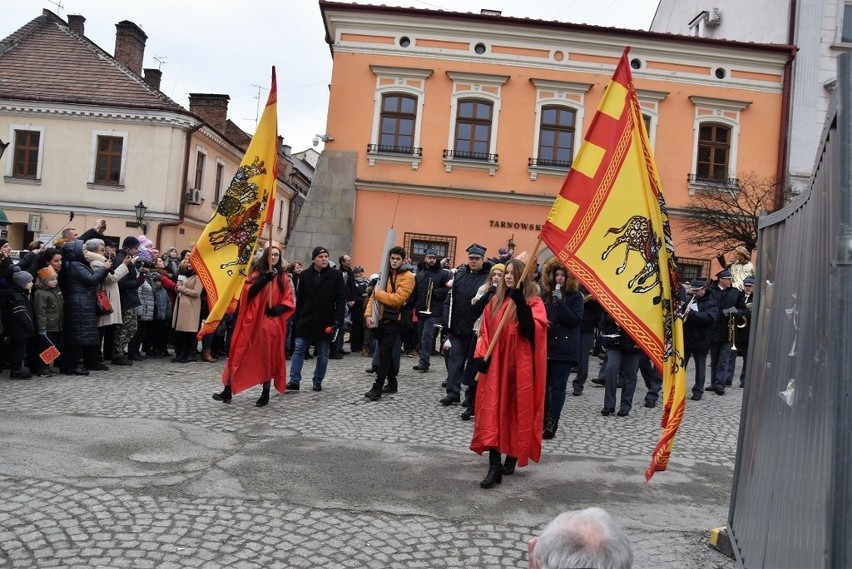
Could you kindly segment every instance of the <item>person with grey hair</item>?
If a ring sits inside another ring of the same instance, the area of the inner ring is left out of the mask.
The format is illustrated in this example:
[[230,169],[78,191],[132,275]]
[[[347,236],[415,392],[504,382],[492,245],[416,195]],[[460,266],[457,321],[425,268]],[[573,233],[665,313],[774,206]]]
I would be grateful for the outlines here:
[[627,537],[607,512],[596,506],[587,509],[562,513],[549,523],[538,538],[534,537],[528,542],[529,562],[529,569],[564,569],[577,568],[600,569],[631,569],[633,561],[632,548]]

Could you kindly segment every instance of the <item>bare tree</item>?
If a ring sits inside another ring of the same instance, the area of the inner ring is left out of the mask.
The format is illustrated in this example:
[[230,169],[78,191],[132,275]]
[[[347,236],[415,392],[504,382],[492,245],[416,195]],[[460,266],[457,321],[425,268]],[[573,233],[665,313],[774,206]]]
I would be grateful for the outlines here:
[[[774,209],[774,200],[778,183],[774,177],[763,178],[752,172],[742,175],[736,184],[712,185],[696,190],[685,209],[685,218],[684,227],[688,234],[686,241],[692,245],[708,251],[729,251],[741,245],[750,251],[754,250],[757,244],[759,216]],[[785,196],[790,195],[787,189]]]

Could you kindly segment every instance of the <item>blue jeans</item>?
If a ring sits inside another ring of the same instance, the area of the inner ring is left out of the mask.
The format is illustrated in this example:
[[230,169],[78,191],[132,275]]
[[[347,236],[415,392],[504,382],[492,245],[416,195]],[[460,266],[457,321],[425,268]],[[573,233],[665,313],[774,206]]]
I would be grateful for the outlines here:
[[[302,379],[301,374],[305,354],[312,342],[312,341],[298,336],[295,340],[295,346],[290,367],[290,381],[296,384],[300,384]],[[328,338],[319,338],[313,341],[317,351],[316,364],[313,377],[313,383],[321,383],[326,373],[330,348],[330,342]]]
[[574,364],[573,362],[548,360],[547,365],[546,387],[545,398],[545,413],[554,419],[558,420],[561,415],[561,411],[564,405],[566,394],[567,381]]

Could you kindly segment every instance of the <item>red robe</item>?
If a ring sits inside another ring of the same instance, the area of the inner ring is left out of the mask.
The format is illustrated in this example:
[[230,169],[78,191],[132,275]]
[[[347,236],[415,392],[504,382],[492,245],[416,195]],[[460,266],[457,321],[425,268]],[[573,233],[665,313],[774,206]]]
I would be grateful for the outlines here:
[[[249,301],[247,292],[260,274],[254,273],[247,278],[242,291],[237,322],[232,337],[229,356],[222,377],[223,385],[230,383],[232,392],[236,394],[271,379],[274,383],[275,389],[283,393],[286,385],[285,341],[286,335],[286,323],[293,313],[294,305],[294,297],[289,278],[285,275],[280,275],[283,288],[279,286],[278,277],[269,282]],[[272,290],[272,306],[283,305],[288,308],[281,316],[268,317],[265,312],[269,304],[270,286]]]
[[[490,358],[488,374],[480,374],[475,401],[475,424],[470,449],[480,454],[494,447],[502,454],[516,457],[518,466],[526,466],[530,458],[538,463],[541,455],[547,356],[547,316],[542,300],[537,296],[528,300],[535,324],[535,354],[530,342],[519,333],[517,321],[510,317],[504,325]],[[483,313],[480,331],[474,357],[483,357],[507,307],[514,303],[507,298],[495,316],[491,316],[495,298],[491,300]]]

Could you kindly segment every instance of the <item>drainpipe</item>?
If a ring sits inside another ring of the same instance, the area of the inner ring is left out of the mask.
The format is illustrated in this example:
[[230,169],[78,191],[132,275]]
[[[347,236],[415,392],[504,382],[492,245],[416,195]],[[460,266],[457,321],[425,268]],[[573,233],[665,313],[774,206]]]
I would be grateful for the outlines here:
[[781,134],[779,141],[778,159],[776,173],[776,186],[774,198],[774,211],[782,208],[784,204],[784,191],[787,181],[788,157],[790,130],[790,105],[792,94],[792,65],[796,55],[795,38],[796,27],[795,22],[797,4],[796,0],[790,0],[790,7],[788,33],[788,45],[792,46],[784,69],[782,99]]
[[158,247],[162,247],[161,242],[162,228],[168,226],[176,226],[181,225],[184,221],[185,216],[186,196],[188,185],[188,178],[189,162],[191,146],[191,138],[193,134],[204,126],[204,123],[202,122],[188,130],[186,136],[185,153],[183,173],[183,178],[181,186],[181,191],[179,211],[179,218],[175,221],[170,221],[164,222],[158,225],[156,243]]

